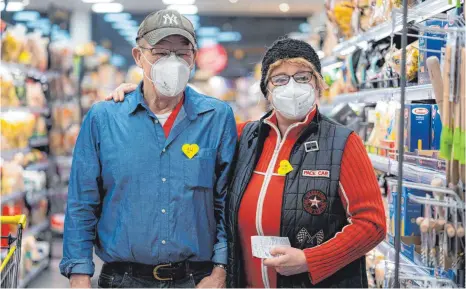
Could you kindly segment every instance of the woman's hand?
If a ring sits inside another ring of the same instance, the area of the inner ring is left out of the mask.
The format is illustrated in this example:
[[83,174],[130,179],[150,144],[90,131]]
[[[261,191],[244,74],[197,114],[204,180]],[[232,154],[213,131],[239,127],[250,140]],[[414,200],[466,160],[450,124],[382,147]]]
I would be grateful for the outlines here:
[[277,256],[277,257],[264,260],[264,265],[270,267],[275,267],[276,272],[282,275],[287,276],[295,275],[309,271],[307,262],[305,254],[302,250],[290,247],[275,247],[270,252],[273,256]]
[[116,102],[120,102],[124,101],[126,92],[127,93],[129,93],[135,90],[138,86],[139,85],[128,83],[123,83],[117,88],[109,95],[104,99],[107,100],[112,100],[112,99]]

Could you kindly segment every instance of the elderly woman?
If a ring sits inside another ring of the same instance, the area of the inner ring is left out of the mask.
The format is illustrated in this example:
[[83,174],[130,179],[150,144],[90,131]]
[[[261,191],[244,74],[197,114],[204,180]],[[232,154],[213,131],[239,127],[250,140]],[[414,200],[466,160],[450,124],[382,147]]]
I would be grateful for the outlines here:
[[[255,288],[324,287],[360,288],[368,286],[367,281],[364,255],[384,239],[386,229],[385,216],[378,184],[370,161],[360,138],[353,132],[321,115],[316,104],[325,85],[322,79],[320,61],[314,49],[303,41],[283,38],[276,41],[267,51],[262,62],[261,90],[274,108],[261,119],[239,125],[238,129],[240,137],[236,155],[236,165],[232,175],[229,194],[227,217],[229,252],[227,286],[232,287],[251,287]],[[272,258],[260,259],[253,256],[251,236],[280,236],[289,238],[292,247],[276,247],[271,250]],[[134,87],[123,84],[114,94],[113,99],[118,100]]]

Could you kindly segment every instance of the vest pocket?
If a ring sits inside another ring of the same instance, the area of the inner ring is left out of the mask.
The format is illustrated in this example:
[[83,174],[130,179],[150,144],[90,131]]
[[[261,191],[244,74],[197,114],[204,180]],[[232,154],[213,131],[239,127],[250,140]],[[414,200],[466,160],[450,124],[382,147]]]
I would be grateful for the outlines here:
[[190,188],[205,188],[212,189],[214,184],[215,174],[215,165],[216,149],[202,149],[191,159],[184,159],[184,175],[185,185]]

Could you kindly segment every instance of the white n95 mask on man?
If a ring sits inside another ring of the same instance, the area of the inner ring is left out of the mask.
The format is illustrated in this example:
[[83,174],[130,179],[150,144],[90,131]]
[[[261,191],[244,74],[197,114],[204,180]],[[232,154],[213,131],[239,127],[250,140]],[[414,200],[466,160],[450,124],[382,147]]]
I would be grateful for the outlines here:
[[315,103],[316,97],[314,88],[308,83],[297,83],[292,77],[286,85],[275,87],[272,92],[272,104],[277,111],[290,120],[299,120],[304,118],[312,109]]
[[[186,87],[189,80],[191,68],[187,62],[179,58],[172,53],[170,56],[161,58],[157,61],[151,65],[151,76],[150,80],[154,83],[154,85],[158,92],[164,96],[169,97],[174,97],[178,95],[185,90]],[[142,54],[146,61],[150,63],[147,59],[144,54]]]

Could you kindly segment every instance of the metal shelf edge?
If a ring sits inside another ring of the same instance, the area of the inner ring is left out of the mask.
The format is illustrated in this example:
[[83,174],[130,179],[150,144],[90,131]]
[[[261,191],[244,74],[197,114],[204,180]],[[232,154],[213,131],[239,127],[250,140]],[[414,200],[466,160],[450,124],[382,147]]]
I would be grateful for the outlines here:
[[[401,253],[400,254],[400,260],[401,266],[406,265],[408,265],[405,267],[411,268],[412,273],[416,273],[425,276],[430,276],[429,272],[428,272],[423,269],[418,267],[419,265],[415,263],[409,259]],[[390,261],[394,262],[395,252],[395,248],[391,245],[385,240],[378,245],[377,244],[377,249],[382,252],[385,256],[389,256]]]
[[25,230],[24,236],[22,237],[26,238],[32,236],[36,236],[40,233],[44,231],[49,228],[49,221],[47,220],[37,225],[35,225]]
[[20,191],[22,192],[15,192],[10,194],[4,195],[2,195],[1,200],[1,205],[12,201],[16,201],[24,197],[26,193],[25,191]]
[[[391,97],[396,100],[399,100],[401,93],[400,88],[384,88],[380,89],[376,89],[364,90],[357,92],[352,93],[342,94],[335,96],[331,105],[335,105],[340,103],[355,102],[374,102],[385,99]],[[406,100],[409,101],[431,99],[435,98],[431,84],[421,85],[411,86],[406,88]]]

